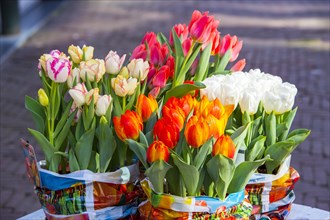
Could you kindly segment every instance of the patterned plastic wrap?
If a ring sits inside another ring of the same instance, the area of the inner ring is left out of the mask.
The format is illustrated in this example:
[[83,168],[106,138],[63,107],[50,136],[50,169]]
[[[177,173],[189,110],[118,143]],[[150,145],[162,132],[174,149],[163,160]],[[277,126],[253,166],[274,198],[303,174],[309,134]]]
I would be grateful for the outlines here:
[[105,220],[127,218],[133,217],[137,213],[138,199],[143,193],[139,186],[135,185],[139,176],[139,169],[137,164],[120,168],[114,172],[102,173],[94,173],[88,170],[82,170],[66,174],[58,174],[42,168],[41,166],[42,162],[37,163],[36,157],[32,146],[26,142],[22,140],[23,149],[27,171],[29,177],[35,185],[35,191],[38,196],[43,209],[48,220],[55,219],[69,220],[74,219],[100,219]]
[[154,191],[150,182],[145,178],[141,183],[142,188],[147,196],[148,200],[139,205],[139,212],[141,219],[151,219],[155,220],[176,219],[180,220],[193,219],[249,219],[252,209],[252,207],[243,191],[228,195],[225,201],[221,201],[220,199],[204,196],[190,197],[182,197],[166,194],[160,194]]

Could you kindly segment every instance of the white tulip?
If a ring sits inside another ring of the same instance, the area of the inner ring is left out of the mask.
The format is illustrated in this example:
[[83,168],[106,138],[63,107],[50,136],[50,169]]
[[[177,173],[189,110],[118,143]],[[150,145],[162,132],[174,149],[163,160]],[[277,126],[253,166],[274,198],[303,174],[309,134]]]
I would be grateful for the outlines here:
[[128,71],[129,69],[130,76],[140,80],[141,81],[145,81],[143,80],[147,77],[149,70],[149,65],[147,61],[143,61],[143,59],[134,59],[127,65]]
[[239,101],[239,103],[242,113],[246,112],[245,111],[250,115],[252,115],[256,113],[258,109],[258,106],[261,100],[261,98],[260,94],[256,88],[250,87],[252,88],[247,88],[242,91],[242,95]]
[[95,111],[96,115],[100,116],[105,115],[110,105],[112,99],[110,95],[102,95],[104,96],[100,96],[96,104],[96,108]]

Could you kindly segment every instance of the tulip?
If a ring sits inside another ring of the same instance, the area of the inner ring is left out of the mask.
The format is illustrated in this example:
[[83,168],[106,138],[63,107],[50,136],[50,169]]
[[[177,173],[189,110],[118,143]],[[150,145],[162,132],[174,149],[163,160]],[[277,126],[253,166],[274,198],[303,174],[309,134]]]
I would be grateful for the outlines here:
[[130,77],[128,69],[126,66],[124,66],[119,73],[119,75],[120,75],[127,79]]
[[68,87],[71,88],[74,86],[78,83],[80,83],[80,69],[78,68],[74,68],[71,73],[68,77],[67,82]]
[[146,78],[148,74],[149,69],[149,65],[147,61],[143,61],[143,59],[133,59],[127,66],[128,69],[131,77],[133,77],[139,80],[140,81],[144,81]]
[[95,89],[92,89],[86,93],[85,98],[85,102],[87,105],[91,105],[90,104],[93,98],[94,101],[93,102],[94,105],[98,100],[99,96],[99,89],[97,88],[93,88]]
[[111,85],[115,92],[115,94],[121,97],[125,97],[126,96],[128,92],[127,87],[127,82],[126,78],[125,78],[121,75],[117,75],[117,77],[111,79]]
[[182,46],[183,52],[185,57],[186,55],[187,57],[187,55],[189,52],[191,48],[193,41],[193,39],[189,38],[187,38],[187,39],[183,41]]
[[210,136],[214,136],[212,137],[217,138],[224,133],[225,127],[225,125],[222,125],[221,120],[217,119],[214,115],[210,114],[206,116],[205,120],[207,123],[209,127],[210,131]]
[[97,59],[93,59],[86,61],[82,61],[80,64],[80,75],[83,81],[86,81],[86,77],[87,77],[89,81],[94,82],[94,81],[99,82],[103,76],[105,72],[105,65],[103,60]]
[[167,79],[170,74],[170,70],[168,66],[164,65],[156,73],[152,79],[151,83],[153,87],[158,87],[163,88],[166,84]]
[[153,96],[151,97],[157,98],[158,94],[160,93],[160,89],[162,88],[159,87],[155,87],[147,94],[149,95]]
[[149,45],[154,45],[157,41],[157,35],[153,32],[147,32],[143,38],[141,42],[141,44],[143,44],[147,43]]
[[219,53],[220,51],[220,33],[216,31],[217,32],[213,32],[211,35],[211,41],[212,45],[211,54],[214,55]]
[[202,13],[196,10],[195,10],[192,15],[191,20],[188,27],[190,34],[193,39],[199,43],[204,43],[208,41],[212,33],[217,30],[218,24],[219,26],[219,22],[218,20],[214,20],[213,16],[209,16],[207,11],[202,14]]
[[108,54],[105,59],[105,64],[106,72],[110,74],[117,75],[120,70],[123,64],[126,57],[126,54],[125,54],[121,57],[120,58],[116,51],[112,51],[112,49]]
[[38,92],[38,97],[39,101],[42,106],[47,107],[49,103],[49,101],[48,97],[46,93],[43,89],[39,89]]
[[158,106],[158,104],[154,97],[153,97],[150,95],[149,94],[147,98],[145,95],[141,94],[142,95],[139,95],[136,106],[136,112],[139,114],[143,121],[144,122],[148,121],[148,120],[153,113],[157,110]]
[[41,67],[46,73],[47,71],[46,66],[46,62],[49,58],[53,57],[49,54],[44,54],[39,58],[39,62],[38,67],[39,71],[41,71]]
[[233,50],[231,51],[231,55],[230,62],[232,62],[236,60],[242,47],[243,43],[242,41],[238,41],[237,37],[235,34],[232,38],[228,33],[227,35],[225,35],[223,39],[220,40],[220,56],[223,56],[229,49]]
[[175,124],[178,128],[181,131],[184,125],[185,119],[185,113],[179,106],[173,107],[175,108],[170,108],[167,106],[163,106],[162,111],[162,115],[165,120],[171,121],[171,123]]
[[140,59],[146,60],[147,56],[148,56],[148,52],[145,44],[141,44],[135,48],[132,53],[132,55],[130,59],[132,60],[133,59],[137,59],[142,58]]
[[169,43],[172,47],[174,45],[173,34],[172,32],[173,28],[179,38],[181,39],[181,42],[185,41],[188,37],[189,31],[187,26],[185,25],[187,24],[176,24],[172,29],[170,33],[169,42]]
[[178,127],[168,118],[161,118],[163,119],[159,119],[155,124],[153,129],[154,139],[156,139],[163,142],[165,145],[171,149],[173,149],[177,144],[179,140],[180,136],[180,132]]
[[217,140],[213,146],[212,153],[213,156],[221,154],[231,159],[233,159],[235,154],[235,146],[230,136],[226,135],[221,135]]
[[242,91],[242,95],[239,102],[239,105],[242,113],[246,112],[250,115],[254,115],[257,112],[259,104],[261,100],[261,96],[257,89],[253,87],[251,88],[247,88]]
[[189,119],[185,128],[184,134],[187,142],[190,145],[194,148],[198,148],[206,142],[210,137],[211,133],[210,134],[210,129],[207,123],[202,118],[195,115]]
[[135,91],[135,90],[137,87],[138,83],[136,78],[130,78],[128,79],[127,80],[127,95],[133,95]]
[[159,160],[163,160],[167,162],[169,159],[170,153],[168,148],[162,141],[158,141],[156,140],[148,147],[147,152],[147,161],[150,163],[152,163]]
[[70,109],[70,113],[74,112],[77,108],[78,110],[75,116],[74,117],[74,122],[77,123],[79,119],[80,118],[82,113],[82,109],[80,107],[79,109],[75,102],[73,102],[71,107]]
[[101,116],[105,115],[110,105],[112,99],[110,95],[102,95],[104,96],[100,96],[97,101],[96,106],[95,112],[97,116]]
[[46,65],[47,73],[48,77],[55,82],[60,83],[61,83],[65,82],[70,74],[71,68],[71,63],[68,59],[64,58],[60,58],[52,57],[46,61]]
[[84,45],[82,49],[83,53],[83,59],[84,61],[88,61],[92,59],[93,58],[94,48],[95,47],[89,46]]
[[78,64],[82,61],[83,57],[83,53],[82,49],[78,46],[71,45],[70,47],[69,45],[68,52],[69,54],[71,59],[74,63]]
[[77,107],[79,107],[85,104],[85,96],[87,92],[87,90],[84,84],[85,83],[79,83],[71,89],[70,88],[69,93]]
[[126,112],[119,117],[117,116],[114,117],[113,120],[115,131],[118,137],[123,141],[127,140],[125,139],[130,139],[137,140],[139,136],[139,132],[143,130],[143,125],[142,118],[135,112],[130,110],[126,110]]
[[159,66],[163,65],[165,61],[165,59],[168,53],[167,48],[167,46],[161,46],[159,42],[157,42],[153,45],[150,45],[149,48],[149,62],[154,65],[158,67]]
[[174,77],[175,65],[175,60],[173,56],[169,56],[167,60],[165,65],[169,67],[169,76],[167,77],[172,78]]
[[242,59],[237,62],[236,63],[236,64],[232,66],[230,70],[234,72],[238,72],[243,70],[246,64],[246,60],[244,59]]

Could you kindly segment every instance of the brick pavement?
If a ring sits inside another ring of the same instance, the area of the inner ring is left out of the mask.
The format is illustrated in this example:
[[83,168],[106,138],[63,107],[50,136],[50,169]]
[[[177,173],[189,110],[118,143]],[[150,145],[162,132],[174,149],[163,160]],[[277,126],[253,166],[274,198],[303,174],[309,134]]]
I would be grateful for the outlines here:
[[[168,30],[176,23],[189,21],[193,9],[207,10],[221,19],[220,30],[223,34],[235,34],[245,41],[240,57],[246,57],[248,64],[246,69],[259,68],[266,72],[279,75],[286,81],[296,84],[298,91],[296,102],[299,108],[293,127],[304,127],[312,129],[312,135],[294,152],[292,164],[301,174],[301,179],[296,186],[296,202],[330,211],[329,179],[330,175],[329,124],[329,49],[329,1],[224,1],[220,3],[215,1],[172,1],[164,2],[155,0],[146,2],[142,1],[68,1],[53,14],[48,22],[21,47],[16,50],[1,66],[0,73],[1,132],[0,136],[1,144],[1,193],[0,197],[1,209],[1,219],[14,219],[40,208],[32,187],[27,178],[19,143],[19,137],[29,138],[34,143],[25,128],[33,126],[30,116],[24,108],[24,94],[35,96],[40,84],[36,71],[37,61],[40,55],[55,48],[65,51],[70,44],[80,45],[87,44],[95,47],[95,57],[103,58],[110,49],[117,50],[120,54],[131,51],[140,41],[146,31],[162,31],[168,34]],[[39,159],[43,158],[38,150]]]

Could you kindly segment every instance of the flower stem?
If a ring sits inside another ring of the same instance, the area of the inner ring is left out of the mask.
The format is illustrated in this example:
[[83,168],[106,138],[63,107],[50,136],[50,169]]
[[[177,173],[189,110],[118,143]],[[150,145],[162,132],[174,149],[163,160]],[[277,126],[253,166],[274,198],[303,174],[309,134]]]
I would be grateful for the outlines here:
[[122,108],[123,112],[125,112],[126,104],[126,96],[124,96],[123,99],[123,107]]

